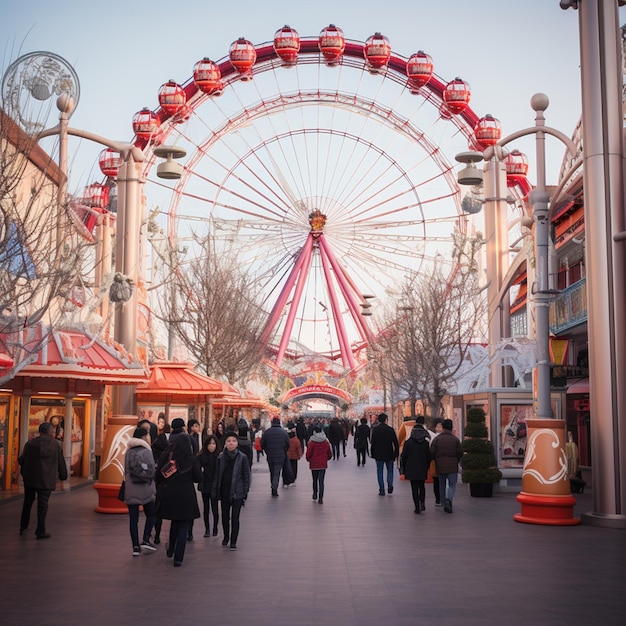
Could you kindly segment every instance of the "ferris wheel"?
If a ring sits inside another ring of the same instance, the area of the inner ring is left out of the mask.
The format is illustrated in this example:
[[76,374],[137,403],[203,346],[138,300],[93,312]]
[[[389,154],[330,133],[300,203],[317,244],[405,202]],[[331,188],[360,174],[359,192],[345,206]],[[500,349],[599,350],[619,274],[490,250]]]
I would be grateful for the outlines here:
[[[447,81],[437,76],[431,56],[420,51],[407,58],[394,53],[386,36],[376,33],[363,42],[346,39],[341,29],[331,24],[315,37],[301,37],[288,25],[277,31],[273,41],[255,46],[243,37],[233,42],[227,56],[215,62],[206,57],[195,64],[192,77],[182,84],[170,79],[158,91],[159,108],[140,110],[132,120],[136,143],[146,151],[146,194],[150,207],[159,206],[157,220],[168,244],[192,264],[199,239],[211,235],[217,248],[234,253],[240,266],[254,278],[268,318],[262,336],[271,364],[281,369],[310,360],[324,360],[344,372],[357,370],[363,361],[361,351],[375,335],[367,319],[409,273],[425,271],[435,263],[450,263],[453,231],[472,232],[476,217],[465,212],[454,168],[454,153],[491,146],[501,137],[499,122],[489,115],[480,118],[469,108],[470,86],[460,78]],[[184,156],[180,180],[168,181],[173,158]],[[157,157],[168,156],[157,174]]]

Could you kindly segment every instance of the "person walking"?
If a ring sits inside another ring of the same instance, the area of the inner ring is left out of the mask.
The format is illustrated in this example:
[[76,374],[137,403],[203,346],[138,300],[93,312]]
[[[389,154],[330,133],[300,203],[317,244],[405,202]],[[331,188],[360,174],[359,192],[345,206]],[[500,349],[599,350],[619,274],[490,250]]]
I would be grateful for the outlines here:
[[203,501],[203,516],[205,527],[204,537],[211,537],[210,512],[213,516],[212,536],[217,536],[218,532],[219,513],[217,497],[212,497],[212,488],[216,473],[218,456],[221,451],[221,447],[216,436],[210,433],[206,438],[199,456],[200,463],[203,477],[198,486],[198,490],[201,492]]
[[453,513],[452,505],[458,477],[458,465],[462,457],[462,447],[459,439],[452,433],[453,423],[451,419],[444,419],[442,423],[442,431],[434,440],[431,447],[431,452],[435,462],[440,488],[440,499],[444,504],[444,511],[447,513]]
[[[153,553],[157,547],[149,541],[155,522],[156,515],[155,510],[156,491],[155,480],[155,465],[153,453],[150,443],[150,433],[140,426],[134,430],[133,436],[128,442],[128,446],[124,461],[124,480],[125,484],[124,501],[128,508],[130,535],[133,549],[132,556],[139,556],[142,550]],[[143,532],[143,541],[139,542],[139,506],[143,506],[145,521]]]
[[430,451],[429,434],[424,425],[424,416],[417,416],[415,424],[411,431],[409,438],[405,441],[400,458],[402,471],[406,479],[410,480],[415,514],[421,514],[425,509],[425,481],[428,475],[430,459]]
[[53,425],[49,422],[44,422],[38,426],[39,436],[27,442],[18,461],[21,467],[21,473],[24,483],[24,500],[21,514],[19,534],[23,535],[29,525],[31,511],[35,498],[37,498],[37,524],[35,533],[36,539],[47,539],[52,536],[46,532],[46,519],[51,492],[56,489],[57,478],[63,481],[68,479],[67,467],[63,455],[61,443],[52,436]]
[[394,465],[399,453],[399,444],[395,430],[386,424],[388,417],[385,413],[380,413],[377,419],[378,425],[373,428],[371,435],[371,456],[375,459],[377,468],[377,476],[379,488],[379,496],[385,496],[384,470],[386,466],[387,472],[387,491],[390,496],[393,492]]
[[180,567],[183,561],[189,530],[193,520],[200,517],[200,513],[194,483],[199,483],[202,479],[202,473],[198,457],[193,455],[189,438],[185,435],[175,439],[168,450],[161,455],[157,467],[157,481],[164,483],[160,504],[160,513],[162,518],[171,520],[167,558],[174,557],[174,567]]
[[271,489],[272,497],[278,497],[278,487],[283,466],[285,462],[287,450],[289,449],[289,438],[287,432],[283,429],[279,417],[272,418],[271,427],[264,431],[261,441],[261,446],[266,456],[270,472]]
[[313,501],[317,500],[319,504],[322,504],[325,490],[325,475],[328,463],[332,456],[331,446],[325,434],[320,426],[316,426],[306,448],[306,460],[308,461],[312,476],[313,490]]
[[369,445],[371,434],[371,430],[367,422],[367,418],[361,417],[359,426],[356,429],[354,436],[354,446],[356,450],[357,458],[357,466],[365,466],[366,460],[369,450]]
[[[429,471],[430,476],[433,482],[433,491],[435,498],[435,507],[443,507],[440,495],[439,479],[437,474],[435,462],[431,452],[431,461]],[[435,439],[442,431],[442,418],[436,418],[433,425],[434,431],[430,433],[430,442],[431,450],[432,452],[432,445]]]
[[222,524],[224,534],[222,545],[226,546],[230,544],[230,550],[236,550],[240,527],[240,512],[247,498],[251,483],[251,471],[247,456],[238,449],[238,438],[235,433],[231,432],[226,435],[224,450],[218,455],[216,473],[212,489],[212,497],[220,499]]
[[300,442],[303,452],[306,447],[307,442],[308,438],[308,430],[303,418],[299,417],[296,421],[296,435]]
[[335,460],[339,459],[340,455],[340,446],[344,436],[344,431],[337,417],[334,417],[329,424],[327,432],[327,437],[330,443],[332,451],[332,459]]
[[295,429],[293,429],[288,432],[290,446],[287,452],[287,456],[290,462],[293,473],[293,482],[294,486],[297,478],[298,466],[298,462],[303,454],[302,446]]

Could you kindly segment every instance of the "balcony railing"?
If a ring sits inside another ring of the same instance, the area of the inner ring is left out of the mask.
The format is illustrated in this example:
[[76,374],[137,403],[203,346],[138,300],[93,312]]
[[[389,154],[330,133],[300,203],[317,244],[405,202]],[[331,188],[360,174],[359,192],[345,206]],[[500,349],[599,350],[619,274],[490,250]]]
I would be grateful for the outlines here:
[[587,321],[586,280],[583,278],[560,292],[550,304],[550,331],[555,334],[563,333],[562,332]]

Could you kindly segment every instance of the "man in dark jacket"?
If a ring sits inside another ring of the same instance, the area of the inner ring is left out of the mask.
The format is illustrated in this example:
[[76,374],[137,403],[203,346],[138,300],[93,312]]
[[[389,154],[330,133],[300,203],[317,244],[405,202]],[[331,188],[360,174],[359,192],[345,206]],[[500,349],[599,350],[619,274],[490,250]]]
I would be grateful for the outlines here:
[[264,432],[261,441],[261,446],[265,453],[270,471],[271,487],[273,497],[278,497],[278,487],[281,473],[286,457],[286,453],[290,445],[288,433],[282,427],[279,418],[272,418],[271,427]]
[[451,419],[445,419],[442,423],[443,430],[433,441],[431,447],[431,454],[435,461],[436,469],[439,480],[441,501],[444,503],[444,511],[448,513],[452,513],[452,503],[455,492],[458,476],[458,465],[462,457],[462,448],[459,439],[452,433],[453,423]]
[[20,536],[28,528],[32,504],[37,496],[37,525],[35,533],[37,539],[48,539],[51,535],[46,530],[45,524],[50,494],[56,487],[57,478],[64,481],[69,477],[60,442],[51,436],[52,426],[48,421],[39,425],[39,436],[26,443],[19,461],[24,482],[24,500],[20,523]]
[[387,490],[389,494],[393,494],[393,486],[394,464],[399,454],[399,443],[394,429],[386,424],[388,417],[384,412],[378,415],[378,425],[373,428],[371,436],[371,456],[375,459],[377,467],[377,474],[379,489],[379,495],[385,496],[385,488],[383,474],[386,465],[387,471]]

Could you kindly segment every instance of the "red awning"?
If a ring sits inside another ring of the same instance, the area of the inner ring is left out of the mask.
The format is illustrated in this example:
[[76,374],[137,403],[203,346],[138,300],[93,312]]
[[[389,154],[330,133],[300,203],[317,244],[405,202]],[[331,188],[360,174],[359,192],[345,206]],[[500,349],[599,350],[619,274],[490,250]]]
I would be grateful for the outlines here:
[[196,401],[202,401],[209,397],[222,398],[229,397],[233,398],[241,396],[235,388],[228,384],[200,374],[193,369],[193,364],[188,362],[164,362],[155,362],[150,367],[150,377],[148,382],[136,386],[136,395],[138,400],[176,399],[177,401],[185,400],[189,402]]

